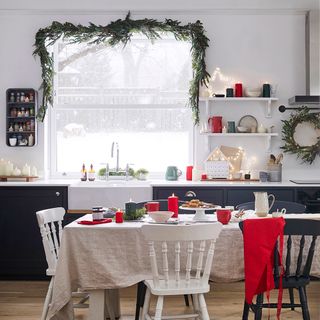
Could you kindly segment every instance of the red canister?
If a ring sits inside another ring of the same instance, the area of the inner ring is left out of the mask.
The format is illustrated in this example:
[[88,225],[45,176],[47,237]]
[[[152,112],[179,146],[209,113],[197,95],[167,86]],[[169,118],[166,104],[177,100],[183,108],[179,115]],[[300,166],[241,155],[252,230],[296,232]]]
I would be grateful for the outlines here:
[[222,133],[222,116],[214,116],[208,119],[209,126],[211,127],[211,132],[214,133]]
[[192,181],[192,174],[193,166],[187,166],[186,169],[186,180],[191,181]]
[[241,97],[243,96],[243,92],[242,83],[236,83],[235,86],[235,97]]

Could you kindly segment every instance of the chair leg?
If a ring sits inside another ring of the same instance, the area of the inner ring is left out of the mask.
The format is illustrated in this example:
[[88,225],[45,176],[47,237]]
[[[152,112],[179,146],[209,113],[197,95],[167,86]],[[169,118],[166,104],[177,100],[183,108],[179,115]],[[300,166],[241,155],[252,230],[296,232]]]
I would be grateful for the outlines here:
[[242,320],[248,320],[250,305],[245,301],[244,300],[244,305],[243,309]]
[[146,315],[148,312],[149,311],[149,307],[151,295],[150,289],[147,288],[146,290],[144,304],[143,302],[143,307],[142,311],[141,320],[145,320],[146,319]]
[[255,315],[254,320],[261,320],[262,316],[262,310],[263,298],[263,294],[258,294],[257,297],[255,312]]
[[156,307],[154,320],[161,320],[162,313],[163,307],[164,296],[158,296]]
[[310,317],[308,308],[306,292],[304,287],[299,287],[299,293],[300,301],[302,309],[303,320],[310,320]]
[[52,297],[53,284],[54,278],[53,276],[50,281],[48,289],[45,300],[41,317],[41,320],[46,320],[47,318],[49,307]]
[[192,297],[193,304],[193,308],[195,313],[200,313],[199,303],[198,294],[193,294]]
[[189,303],[188,295],[185,294],[184,296],[185,304],[188,308],[190,304]]
[[199,294],[199,302],[202,318],[202,320],[210,320],[209,314],[208,313],[207,306],[205,301],[204,294]]
[[289,293],[290,303],[292,306],[291,305],[291,310],[295,310],[295,307],[293,306],[294,304],[294,288],[288,288]]
[[139,317],[140,312],[140,308],[143,307],[144,303],[145,296],[146,292],[146,287],[142,280],[141,282],[138,283],[137,288],[136,305],[135,320],[139,320],[140,316]]

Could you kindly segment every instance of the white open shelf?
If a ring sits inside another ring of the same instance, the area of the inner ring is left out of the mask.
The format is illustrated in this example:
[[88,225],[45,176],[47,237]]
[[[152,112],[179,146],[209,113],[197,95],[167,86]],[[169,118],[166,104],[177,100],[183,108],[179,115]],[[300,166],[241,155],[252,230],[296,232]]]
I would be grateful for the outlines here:
[[265,103],[265,108],[266,106],[265,113],[265,117],[267,118],[271,118],[271,109],[272,103],[278,101],[279,99],[275,97],[246,97],[220,97],[222,98],[214,97],[208,97],[206,98],[200,98],[199,101],[205,102],[206,106],[206,112],[207,116],[209,113],[209,104],[211,101],[214,102],[222,102],[226,103],[231,102],[257,102],[261,103],[261,102]]
[[204,132],[199,134],[204,135],[211,136],[228,137],[266,137],[278,136],[278,133],[216,133]]

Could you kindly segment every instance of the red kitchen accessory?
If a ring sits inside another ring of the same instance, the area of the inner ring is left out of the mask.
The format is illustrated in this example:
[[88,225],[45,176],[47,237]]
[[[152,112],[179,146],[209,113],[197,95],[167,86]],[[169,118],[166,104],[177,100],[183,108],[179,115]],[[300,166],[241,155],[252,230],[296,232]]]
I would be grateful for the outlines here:
[[222,116],[214,116],[208,119],[209,127],[211,127],[211,132],[214,133],[222,133]]
[[241,97],[243,96],[243,92],[242,83],[236,83],[235,86],[235,97]]

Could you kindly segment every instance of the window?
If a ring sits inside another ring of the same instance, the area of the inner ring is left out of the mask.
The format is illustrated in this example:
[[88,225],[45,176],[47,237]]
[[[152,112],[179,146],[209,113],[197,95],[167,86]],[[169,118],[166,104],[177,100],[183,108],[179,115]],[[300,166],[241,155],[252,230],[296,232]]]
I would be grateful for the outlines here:
[[188,97],[189,83],[192,77],[190,43],[176,40],[167,36],[153,44],[146,38],[135,36],[127,46],[120,45],[113,47],[102,44],[68,44],[60,40],[55,43],[54,50],[55,78],[54,82],[55,90],[54,106],[51,110],[50,123],[50,162],[51,174],[55,176],[64,173],[71,175],[79,172],[83,162],[88,166],[92,163],[96,169],[103,167],[102,163],[108,162],[111,169],[116,166],[116,159],[111,157],[111,142],[118,142],[120,167],[124,169],[128,162],[135,169],[143,167],[155,175],[163,173],[168,165],[176,165],[183,168],[192,161],[192,117],[190,108],[186,107]]

